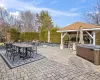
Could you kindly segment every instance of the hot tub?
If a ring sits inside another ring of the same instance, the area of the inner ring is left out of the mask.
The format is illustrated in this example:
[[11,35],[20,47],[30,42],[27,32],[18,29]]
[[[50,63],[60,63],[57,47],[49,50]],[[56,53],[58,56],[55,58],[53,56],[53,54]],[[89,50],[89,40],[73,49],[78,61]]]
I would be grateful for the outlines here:
[[86,59],[92,62],[96,65],[100,65],[100,46],[89,44],[77,44],[76,47],[76,53],[77,55]]

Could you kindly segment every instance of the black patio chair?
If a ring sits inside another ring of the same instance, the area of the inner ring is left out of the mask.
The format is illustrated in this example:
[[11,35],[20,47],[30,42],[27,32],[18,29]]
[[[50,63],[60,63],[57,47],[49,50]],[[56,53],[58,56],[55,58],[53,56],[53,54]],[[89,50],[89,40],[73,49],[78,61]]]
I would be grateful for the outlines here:
[[33,48],[28,48],[27,51],[30,57],[33,58],[34,52]]
[[6,54],[4,55],[8,57],[11,53],[12,46],[11,43],[5,43]]
[[[38,42],[32,43],[32,46],[33,44],[32,48],[28,48],[28,50],[27,50],[29,53],[31,57],[32,57],[37,54],[37,50]],[[31,55],[34,54],[33,56]]]
[[32,48],[34,52],[36,54],[37,54],[37,50],[38,42],[37,40],[35,43],[35,46],[34,44]]
[[14,61],[16,56],[17,57],[19,58],[19,54],[17,50],[16,46],[12,45],[11,52],[10,50],[11,55],[10,56],[10,60],[13,60]]

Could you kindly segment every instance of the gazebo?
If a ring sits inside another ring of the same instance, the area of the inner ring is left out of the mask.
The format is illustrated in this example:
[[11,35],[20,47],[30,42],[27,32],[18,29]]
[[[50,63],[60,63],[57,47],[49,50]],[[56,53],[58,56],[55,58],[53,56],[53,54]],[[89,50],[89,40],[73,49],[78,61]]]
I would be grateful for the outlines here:
[[[96,36],[96,32],[99,31],[100,31],[100,26],[99,26],[88,24],[81,22],[76,22],[74,23],[69,25],[65,27],[58,30],[57,32],[61,33],[61,40],[60,49],[63,49],[64,48],[64,44],[63,39],[67,34],[70,42],[70,39],[73,37],[75,37],[77,42],[78,33],[81,33],[81,36],[78,38],[82,37],[85,38],[83,37],[88,38],[89,42],[89,44],[91,44],[95,45],[96,41],[95,40]],[[80,32],[80,28],[81,30],[83,32]],[[84,41],[84,43],[85,43],[85,42]]]

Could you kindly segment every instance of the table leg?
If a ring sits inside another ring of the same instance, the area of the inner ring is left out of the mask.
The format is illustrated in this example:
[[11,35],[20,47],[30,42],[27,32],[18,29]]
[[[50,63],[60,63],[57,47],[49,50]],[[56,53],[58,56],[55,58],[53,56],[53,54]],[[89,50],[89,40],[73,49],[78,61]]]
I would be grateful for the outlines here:
[[25,55],[23,59],[25,59],[29,58],[27,50],[27,48],[25,48]]
[[26,58],[28,56],[27,49],[26,47]]
[[20,47],[18,47],[18,51],[19,55],[21,52],[20,51]]

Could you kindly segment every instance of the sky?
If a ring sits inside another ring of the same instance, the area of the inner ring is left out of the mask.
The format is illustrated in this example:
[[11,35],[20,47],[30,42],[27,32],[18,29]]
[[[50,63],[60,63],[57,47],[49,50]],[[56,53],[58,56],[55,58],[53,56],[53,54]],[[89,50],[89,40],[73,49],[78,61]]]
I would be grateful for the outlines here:
[[92,10],[92,7],[96,5],[96,0],[0,0],[0,6],[2,6],[6,8],[7,8],[8,11],[15,15],[19,15],[17,14],[21,11],[29,10],[35,13],[38,13],[42,11],[43,10],[47,10],[51,16],[54,24],[56,27],[56,25],[60,27],[64,27],[68,25],[78,21],[79,22],[84,22],[83,18],[82,18],[84,13],[88,12]]

